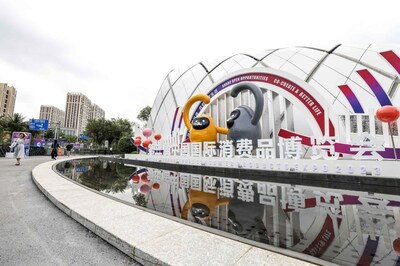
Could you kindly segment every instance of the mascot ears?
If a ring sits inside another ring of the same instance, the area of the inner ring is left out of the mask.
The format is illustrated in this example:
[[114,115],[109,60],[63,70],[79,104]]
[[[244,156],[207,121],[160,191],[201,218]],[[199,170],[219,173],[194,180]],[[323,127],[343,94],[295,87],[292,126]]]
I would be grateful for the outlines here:
[[233,87],[231,94],[232,97],[237,97],[237,96],[241,91],[246,90],[250,90],[253,94],[255,98],[255,103],[256,105],[255,110],[253,116],[251,120],[251,124],[256,125],[260,119],[263,111],[264,103],[264,99],[260,88],[254,84],[252,83],[246,82],[242,82]]
[[186,128],[189,129],[191,128],[191,124],[189,119],[189,115],[190,109],[193,104],[198,101],[201,101],[207,104],[210,102],[210,98],[208,95],[204,94],[195,94],[197,95],[193,95],[187,102],[184,107],[183,112],[183,117]]
[[195,102],[200,101],[204,102],[206,104],[210,103],[210,97],[204,94],[196,94],[189,99],[185,105],[183,111],[183,117],[186,128],[190,131],[190,140],[193,142],[217,141],[217,133],[225,134],[229,133],[227,128],[223,128],[216,126],[211,116],[205,115],[201,115],[195,118],[190,123],[189,116],[190,108]]

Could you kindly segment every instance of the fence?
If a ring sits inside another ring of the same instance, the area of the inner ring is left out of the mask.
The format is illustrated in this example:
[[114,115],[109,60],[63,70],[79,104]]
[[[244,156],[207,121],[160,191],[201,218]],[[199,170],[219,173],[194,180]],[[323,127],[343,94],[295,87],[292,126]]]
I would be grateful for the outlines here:
[[[29,156],[41,156],[46,155],[46,150],[43,148],[35,147],[31,146],[29,152]],[[11,151],[10,150],[9,145],[0,145],[0,157],[5,157],[6,153]]]
[[0,157],[5,157],[6,153],[10,151],[10,149],[8,145],[0,145]]
[[[104,155],[121,154],[121,152],[117,151],[110,152],[109,150],[103,149],[74,149],[72,153],[72,154],[79,155]],[[44,148],[31,146],[29,152],[29,156],[41,156],[50,155],[50,150]],[[0,145],[0,157],[5,157],[6,153],[11,151],[10,150],[9,145]],[[64,150],[64,155],[65,153],[65,148]]]
[[72,154],[81,155],[106,155],[121,154],[121,152],[117,151],[110,151],[107,149],[73,149]]

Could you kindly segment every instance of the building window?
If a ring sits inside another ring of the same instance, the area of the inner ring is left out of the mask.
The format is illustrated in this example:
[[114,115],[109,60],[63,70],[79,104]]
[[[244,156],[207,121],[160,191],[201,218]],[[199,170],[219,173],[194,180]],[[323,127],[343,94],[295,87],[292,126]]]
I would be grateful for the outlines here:
[[390,125],[392,129],[393,134],[394,136],[398,136],[399,135],[398,124],[396,123],[390,123]]
[[381,120],[380,122],[375,116],[375,133],[379,135],[383,135],[383,128]]
[[365,132],[370,132],[369,116],[367,116],[363,115],[362,118],[362,131]]
[[357,117],[355,115],[351,115],[350,118],[350,123],[351,133],[357,133]]

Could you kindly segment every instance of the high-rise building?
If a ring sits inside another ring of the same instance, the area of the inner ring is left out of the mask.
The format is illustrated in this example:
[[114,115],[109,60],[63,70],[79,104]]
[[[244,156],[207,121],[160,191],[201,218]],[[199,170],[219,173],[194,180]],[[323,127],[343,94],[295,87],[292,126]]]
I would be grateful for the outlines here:
[[39,119],[47,119],[49,122],[49,128],[64,127],[65,116],[65,112],[56,107],[48,105],[41,105],[40,110],[40,114]]
[[95,119],[100,119],[105,117],[105,111],[97,105],[93,103],[91,106],[90,119],[94,120]]
[[0,116],[13,116],[15,104],[17,92],[15,88],[11,86],[8,86],[7,83],[0,83]]
[[105,114],[104,110],[97,105],[92,103],[88,97],[81,93],[68,92],[67,96],[64,127],[64,131],[73,132],[74,135],[79,136],[84,130],[87,124],[90,119],[95,119],[104,118]]
[[75,135],[79,136],[80,133],[82,133],[89,119],[91,108],[91,102],[88,97],[81,93],[68,92],[67,96],[66,105],[65,120],[64,127],[70,129],[75,129]]

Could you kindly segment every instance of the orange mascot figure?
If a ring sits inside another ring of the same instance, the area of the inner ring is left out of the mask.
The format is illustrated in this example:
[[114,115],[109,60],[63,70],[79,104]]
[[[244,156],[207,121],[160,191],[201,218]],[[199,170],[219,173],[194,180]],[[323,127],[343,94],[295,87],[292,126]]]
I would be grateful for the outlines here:
[[211,219],[217,206],[228,205],[230,201],[229,198],[222,198],[218,199],[216,193],[210,193],[202,191],[194,190],[190,188],[189,191],[189,196],[187,201],[184,206],[182,211],[181,218],[187,220],[188,214],[189,209],[194,216],[207,220]]
[[217,141],[217,133],[226,134],[228,133],[228,128],[222,128],[215,125],[214,121],[211,116],[203,114],[193,119],[191,124],[189,118],[189,113],[190,109],[194,102],[201,101],[207,104],[210,102],[210,97],[204,94],[196,94],[189,99],[184,107],[183,111],[183,115],[185,126],[189,130],[190,134],[190,141],[193,142]]

